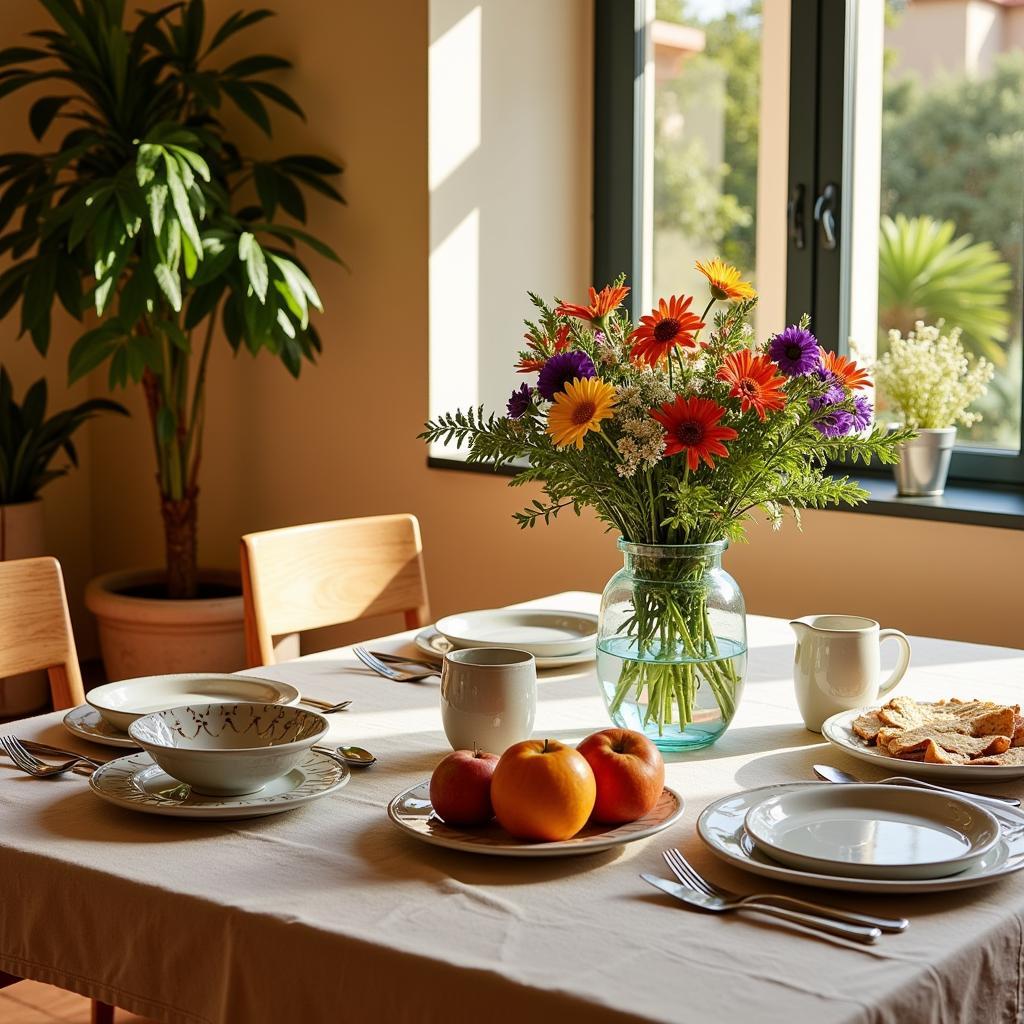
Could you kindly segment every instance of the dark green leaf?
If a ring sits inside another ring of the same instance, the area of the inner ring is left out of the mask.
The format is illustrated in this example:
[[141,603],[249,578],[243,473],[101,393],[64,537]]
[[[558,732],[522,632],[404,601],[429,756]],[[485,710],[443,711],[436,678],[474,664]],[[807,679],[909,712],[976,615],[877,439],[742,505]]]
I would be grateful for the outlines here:
[[120,324],[115,320],[106,323],[83,334],[74,344],[69,354],[69,383],[74,383],[98,366],[114,352],[123,337],[123,331]]
[[277,182],[278,198],[282,208],[291,216],[300,222],[305,223],[306,219],[306,204],[301,192],[291,179],[283,174],[277,173]]
[[226,286],[226,282],[222,279],[213,281],[196,289],[192,295],[187,308],[184,320],[184,325],[187,330],[191,330],[208,316],[212,314]]
[[294,227],[267,223],[260,223],[252,225],[254,229],[261,230],[281,238],[297,238],[321,255],[339,264],[344,263],[331,247],[306,232]]
[[339,175],[343,170],[341,166],[321,156],[309,154],[294,154],[277,161],[282,164],[307,170],[319,175]]
[[266,9],[258,9],[250,12],[239,11],[234,13],[225,20],[214,35],[207,50],[207,54],[215,49],[233,34],[261,20],[275,15],[274,11]]
[[40,140],[49,128],[53,120],[63,106],[71,100],[71,96],[45,96],[35,101],[29,112],[29,122],[31,131],[36,139]]
[[83,307],[82,278],[80,269],[74,259],[63,253],[58,253],[56,279],[56,291],[63,306],[67,312],[77,319],[81,318]]
[[268,220],[273,218],[277,206],[278,198],[277,177],[267,164],[255,163],[253,167],[254,182],[260,201],[263,210],[263,214]]
[[34,61],[51,56],[46,51],[23,47],[14,46],[0,50],[0,68],[8,65]]
[[248,83],[250,88],[263,95],[268,99],[305,120],[305,115],[303,109],[287,92],[276,85],[263,81],[257,80]]
[[25,394],[22,404],[22,414],[26,428],[31,431],[35,431],[42,425],[45,414],[47,399],[47,387],[45,378],[41,378],[29,387]]
[[271,123],[265,106],[255,93],[246,85],[238,81],[230,80],[224,80],[221,84],[223,89],[239,109],[254,122],[269,136],[271,132]]
[[56,255],[52,253],[47,257],[34,260],[26,282],[25,291],[22,307],[21,331],[29,330],[48,316],[53,301],[56,281]]
[[223,69],[222,74],[235,78],[243,78],[269,71],[287,69],[293,66],[291,61],[274,55],[258,54],[243,58],[229,65]]

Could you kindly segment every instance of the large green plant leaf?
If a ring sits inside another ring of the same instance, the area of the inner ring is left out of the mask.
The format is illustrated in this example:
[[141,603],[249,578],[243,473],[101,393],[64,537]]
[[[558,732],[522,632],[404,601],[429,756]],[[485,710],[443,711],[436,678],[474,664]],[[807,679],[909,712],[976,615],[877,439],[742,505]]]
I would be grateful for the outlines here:
[[883,329],[895,328],[907,333],[918,319],[931,323],[941,320],[963,329],[965,341],[994,362],[1004,363],[1010,316],[1007,299],[1012,286],[1011,269],[989,242],[974,242],[969,234],[957,236],[953,221],[939,221],[927,216],[909,218],[901,213],[894,218],[882,217],[879,256],[879,322]]

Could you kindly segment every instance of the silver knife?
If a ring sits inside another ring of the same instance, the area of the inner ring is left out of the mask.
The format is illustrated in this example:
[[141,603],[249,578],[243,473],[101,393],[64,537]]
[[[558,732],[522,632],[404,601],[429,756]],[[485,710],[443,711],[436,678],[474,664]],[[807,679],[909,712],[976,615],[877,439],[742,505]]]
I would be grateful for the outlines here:
[[724,912],[732,910],[747,909],[802,925],[805,927],[865,944],[873,944],[881,937],[881,931],[877,928],[851,924],[786,909],[772,905],[742,900],[726,900],[720,897],[709,896],[675,882],[642,872],[640,877],[650,885],[690,906],[710,912]]

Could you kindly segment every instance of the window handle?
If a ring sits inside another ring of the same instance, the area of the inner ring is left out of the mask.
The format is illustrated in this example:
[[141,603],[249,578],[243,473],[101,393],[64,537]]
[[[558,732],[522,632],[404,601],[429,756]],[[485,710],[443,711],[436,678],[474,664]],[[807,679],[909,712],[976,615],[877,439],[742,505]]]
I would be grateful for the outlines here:
[[793,186],[787,206],[788,235],[797,250],[805,249],[806,237],[804,215],[804,207],[805,187],[801,182]]
[[833,183],[828,183],[815,201],[813,214],[815,220],[820,224],[822,232],[822,247],[828,250],[833,250],[837,248],[837,241],[838,229],[837,216],[838,187]]

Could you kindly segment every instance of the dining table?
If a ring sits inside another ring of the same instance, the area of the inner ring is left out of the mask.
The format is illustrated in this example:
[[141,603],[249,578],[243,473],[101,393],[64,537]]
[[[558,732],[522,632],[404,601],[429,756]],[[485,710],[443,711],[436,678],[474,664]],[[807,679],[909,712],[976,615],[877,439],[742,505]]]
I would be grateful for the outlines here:
[[[385,811],[392,796],[425,779],[450,748],[440,722],[438,681],[396,682],[371,673],[344,647],[246,672],[289,682],[311,697],[353,704],[330,717],[329,742],[367,747],[379,760],[332,794],[284,814],[238,821],[182,820],[135,813],[97,799],[82,774],[35,780],[0,759],[0,970],[77,992],[170,1024],[304,1024],[327,1021],[425,1024],[429,1022],[736,1022],[794,1024],[1024,1021],[1024,872],[984,887],[948,893],[879,896],[787,886],[744,873],[716,859],[697,836],[695,821],[708,802],[743,789],[813,779],[812,764],[829,763],[873,781],[885,771],[855,760],[803,727],[793,693],[793,635],[785,619],[751,615],[746,683],[734,722],[712,747],[666,756],[666,782],[686,800],[683,818],[653,837],[586,856],[551,859],[485,856],[428,845],[398,831]],[[909,930],[863,946],[749,912],[715,915],[692,910],[645,884],[641,872],[669,877],[661,853],[675,846],[710,880],[740,892],[785,892],[852,910],[910,918]],[[912,666],[899,691],[926,700],[960,695],[1018,702],[1023,691],[1024,651],[912,636]],[[592,663],[539,673],[535,735],[573,743],[610,724]],[[122,753],[69,736],[56,712],[0,726],[3,732],[104,758]],[[527,607],[597,611],[598,595],[573,591],[526,603]],[[369,642],[369,649],[416,655],[413,630]],[[990,793],[1024,796],[1024,780],[980,787]]]

